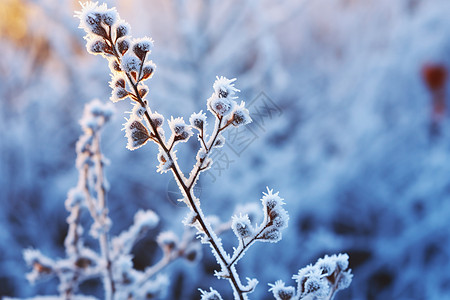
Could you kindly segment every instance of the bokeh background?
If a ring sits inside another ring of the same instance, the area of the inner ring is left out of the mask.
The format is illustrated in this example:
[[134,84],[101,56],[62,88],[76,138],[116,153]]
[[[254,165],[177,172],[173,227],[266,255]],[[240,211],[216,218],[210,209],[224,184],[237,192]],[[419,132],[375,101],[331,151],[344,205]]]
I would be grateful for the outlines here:
[[[117,7],[121,17],[131,23],[133,37],[150,36],[156,41],[152,57],[158,67],[150,85],[150,105],[160,113],[188,118],[191,112],[204,109],[216,75],[237,77],[242,99],[248,102],[255,121],[249,128],[243,143],[229,137],[230,147],[224,148],[210,173],[203,176],[199,189],[206,214],[215,214],[223,221],[229,220],[236,205],[258,201],[266,186],[279,190],[290,214],[290,223],[280,244],[255,244],[238,266],[242,277],[257,277],[260,283],[252,299],[274,299],[267,291],[267,284],[279,279],[294,285],[291,275],[325,254],[347,252],[355,278],[350,288],[338,294],[337,299],[450,299],[450,130],[448,113],[450,56],[450,2],[446,0],[294,0],[287,1],[147,0],[118,0],[106,2]],[[84,104],[96,97],[107,102],[110,94],[107,62],[100,57],[87,54],[73,11],[81,9],[77,0],[0,0],[0,296],[29,297],[39,294],[55,294],[57,282],[52,280],[31,286],[24,278],[28,269],[22,258],[22,249],[33,247],[52,257],[64,257],[63,243],[67,228],[64,202],[67,192],[77,181],[74,145],[81,132],[78,123]],[[135,247],[135,268],[142,268],[158,260],[161,254],[154,240],[159,231],[169,229],[181,234],[184,228],[179,222],[188,210],[174,201],[176,189],[171,176],[156,174],[156,149],[151,145],[132,152],[127,150],[121,127],[130,105],[125,102],[118,104],[114,121],[104,131],[103,150],[112,163],[106,170],[111,186],[109,199],[113,235],[128,227],[139,208],[153,209],[162,219],[161,225]],[[195,265],[179,260],[163,271],[172,279],[167,299],[199,299],[197,288],[215,287],[228,300],[231,296],[228,283],[211,276],[217,264],[205,246],[202,261]],[[181,164],[186,171],[192,166],[196,142],[179,148]],[[92,279],[81,287],[83,292],[101,297],[101,283]],[[236,244],[231,233],[224,233],[223,238],[228,250]]]

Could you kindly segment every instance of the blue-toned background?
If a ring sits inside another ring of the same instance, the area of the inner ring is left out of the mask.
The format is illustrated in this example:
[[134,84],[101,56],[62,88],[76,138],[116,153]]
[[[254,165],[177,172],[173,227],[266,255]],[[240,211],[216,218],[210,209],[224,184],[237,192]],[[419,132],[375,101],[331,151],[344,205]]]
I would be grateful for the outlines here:
[[[272,299],[267,284],[279,279],[294,285],[291,275],[325,254],[347,252],[355,278],[350,288],[339,293],[336,299],[450,299],[450,126],[447,106],[450,100],[450,2],[446,0],[386,0],[196,1],[118,0],[107,3],[117,6],[120,16],[131,24],[133,37],[150,36],[156,41],[151,59],[157,64],[156,76],[149,82],[151,107],[166,116],[183,116],[186,120],[193,111],[205,110],[216,74],[238,79],[236,83],[255,121],[247,130],[227,137],[229,145],[216,155],[216,165],[201,179],[199,191],[206,214],[216,214],[223,221],[229,220],[237,204],[258,202],[266,186],[280,191],[290,215],[290,223],[280,244],[255,244],[238,266],[242,277],[256,277],[261,281],[251,299]],[[85,103],[96,97],[108,102],[110,92],[107,62],[100,57],[87,54],[74,12],[80,8],[76,0],[1,0],[0,9],[0,296],[30,297],[39,294],[55,294],[57,281],[49,281],[30,286],[25,279],[27,268],[22,258],[22,249],[33,247],[52,257],[64,256],[63,243],[67,229],[64,202],[67,191],[77,183],[74,145],[81,132],[78,123]],[[151,144],[132,152],[127,150],[121,127],[130,105],[125,102],[116,105],[117,113],[103,135],[103,150],[112,163],[106,170],[111,186],[109,199],[113,235],[129,227],[138,208],[151,208],[160,215],[162,222],[134,250],[136,268],[143,268],[162,256],[154,240],[160,230],[171,229],[181,235],[186,208],[175,203],[177,188],[171,176],[156,174],[156,148]],[[164,271],[172,279],[168,299],[199,299],[197,288],[215,287],[228,300],[231,296],[228,283],[211,276],[217,265],[208,248],[204,247],[202,263],[192,265],[179,260]],[[179,146],[180,163],[186,172],[191,169],[197,143]],[[100,282],[92,281],[82,285],[82,292],[102,295]],[[237,243],[230,232],[223,234],[225,247],[229,249]]]

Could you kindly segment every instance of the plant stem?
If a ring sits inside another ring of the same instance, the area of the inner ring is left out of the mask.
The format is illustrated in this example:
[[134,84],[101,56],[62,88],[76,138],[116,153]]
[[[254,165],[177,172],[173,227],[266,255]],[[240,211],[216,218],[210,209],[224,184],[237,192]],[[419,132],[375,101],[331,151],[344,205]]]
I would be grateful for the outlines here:
[[97,193],[98,207],[100,214],[97,218],[99,218],[100,224],[104,227],[99,237],[100,247],[102,256],[106,262],[106,266],[105,287],[109,288],[109,293],[106,293],[107,297],[111,297],[108,299],[114,299],[115,289],[115,283],[113,279],[112,270],[112,264],[109,253],[109,246],[106,221],[108,212],[106,200],[105,180],[103,170],[103,162],[100,145],[100,136],[97,132],[94,139],[97,177],[96,188]]

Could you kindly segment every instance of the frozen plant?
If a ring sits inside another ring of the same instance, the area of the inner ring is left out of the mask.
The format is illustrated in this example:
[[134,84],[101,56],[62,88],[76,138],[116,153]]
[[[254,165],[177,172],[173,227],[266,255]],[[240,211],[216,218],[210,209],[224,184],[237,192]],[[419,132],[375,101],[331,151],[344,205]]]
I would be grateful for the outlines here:
[[272,292],[276,300],[332,300],[338,290],[346,289],[350,284],[353,276],[348,268],[348,254],[341,254],[337,255],[327,256],[319,259],[314,265],[309,265],[299,270],[297,275],[291,277],[297,281],[297,288],[290,286],[286,287],[284,282],[280,280],[273,284],[269,284],[271,293]]
[[[138,39],[131,38],[129,24],[121,19],[115,8],[109,8],[104,4],[90,2],[82,5],[82,10],[75,15],[80,19],[80,27],[85,31],[86,47],[91,54],[100,55],[107,59],[112,73],[110,85],[112,89],[111,101],[116,102],[129,98],[134,106],[123,128],[128,141],[127,148],[133,150],[140,148],[150,141],[154,142],[159,149],[157,171],[161,173],[171,172],[174,177],[183,196],[182,200],[190,210],[184,221],[184,225],[196,228],[198,237],[201,242],[210,246],[220,268],[215,274],[218,278],[228,279],[235,299],[248,299],[247,294],[254,290],[258,282],[256,278],[247,278],[247,283],[243,284],[235,267],[250,246],[257,241],[275,243],[282,239],[282,230],[287,227],[289,218],[284,206],[283,198],[268,187],[261,200],[264,218],[260,224],[252,224],[248,216],[240,214],[232,217],[231,227],[238,240],[238,246],[234,248],[233,253],[226,252],[221,241],[210,222],[203,213],[200,200],[194,193],[194,188],[201,173],[210,168],[213,163],[211,152],[224,145],[225,139],[222,133],[233,126],[237,127],[244,126],[252,121],[244,102],[237,103],[239,90],[235,86],[235,79],[218,77],[213,86],[213,92],[207,100],[207,108],[214,118],[213,130],[208,130],[206,114],[202,111],[192,114],[187,124],[182,117],[168,119],[151,109],[146,99],[149,89],[145,82],[153,76],[156,66],[149,58],[153,45],[153,40],[147,37]],[[187,177],[178,164],[175,147],[182,143],[187,142],[195,133],[199,142],[199,149],[196,156],[196,162]],[[210,292],[201,291],[202,299],[223,299],[218,292],[211,288]],[[160,236],[158,242],[164,244],[167,249],[171,249],[174,238],[170,235]],[[164,128],[165,119],[170,130],[166,135]]]
[[[108,216],[107,199],[108,184],[105,177],[103,169],[106,161],[102,154],[100,146],[100,137],[102,129],[107,121],[111,118],[113,111],[112,103],[104,104],[98,100],[94,100],[85,106],[83,117],[80,121],[83,132],[76,145],[77,158],[76,165],[79,172],[78,185],[69,191],[65,205],[70,214],[67,220],[69,227],[65,242],[66,258],[54,260],[42,254],[39,250],[31,249],[24,250],[24,260],[32,267],[32,271],[27,275],[27,279],[31,282],[56,276],[59,280],[59,299],[94,299],[77,294],[78,286],[85,280],[95,278],[102,278],[106,299],[150,299],[163,297],[168,284],[168,278],[159,272],[174,259],[182,257],[189,261],[195,261],[200,255],[199,243],[195,240],[193,232],[186,231],[181,241],[173,232],[163,232],[158,236],[157,241],[163,253],[162,258],[156,263],[143,271],[139,271],[133,268],[131,251],[136,242],[143,238],[148,230],[155,228],[159,221],[159,217],[152,211],[138,211],[134,217],[134,222],[129,228],[118,235],[111,238],[108,233],[112,223]],[[82,214],[87,212],[91,215],[92,221],[89,232],[91,236],[99,241],[99,253],[85,245],[84,232],[81,222]]]

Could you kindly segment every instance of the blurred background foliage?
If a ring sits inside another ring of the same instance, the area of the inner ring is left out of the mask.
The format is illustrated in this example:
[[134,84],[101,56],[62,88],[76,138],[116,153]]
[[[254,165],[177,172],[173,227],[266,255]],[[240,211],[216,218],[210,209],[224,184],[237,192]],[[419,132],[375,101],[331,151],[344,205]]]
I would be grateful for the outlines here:
[[[160,113],[188,118],[191,112],[204,109],[216,75],[235,77],[255,121],[247,132],[228,137],[229,146],[217,155],[215,168],[201,180],[199,191],[206,213],[217,214],[224,222],[230,218],[236,205],[257,201],[266,185],[278,191],[286,200],[291,219],[283,241],[276,245],[255,245],[238,265],[241,274],[258,277],[260,283],[252,299],[271,299],[266,286],[279,278],[289,282],[298,269],[326,254],[348,252],[355,277],[350,288],[338,295],[338,299],[444,299],[450,296],[450,201],[450,135],[448,118],[450,51],[450,3],[446,0],[303,0],[299,1],[135,0],[106,1],[117,7],[121,17],[131,23],[133,37],[150,36],[156,41],[152,57],[158,68],[150,85],[150,104]],[[74,145],[80,133],[78,122],[84,105],[94,97],[108,102],[110,92],[107,63],[102,59],[88,54],[73,11],[80,9],[78,1],[60,0],[1,0],[0,8],[0,295],[23,297],[56,292],[56,283],[51,281],[31,286],[25,280],[26,267],[21,254],[23,248],[37,247],[44,253],[55,257],[64,255],[63,243],[67,228],[64,202],[68,189],[77,182]],[[103,148],[112,165],[106,169],[111,187],[109,202],[114,234],[128,227],[138,208],[154,209],[162,218],[161,228],[182,232],[181,220],[187,209],[176,203],[177,189],[171,177],[156,174],[156,148],[151,146],[132,152],[126,150],[121,125],[129,104],[119,103],[114,121],[104,133]],[[216,287],[228,299],[228,284],[210,276],[217,265],[208,250],[204,249],[204,258],[197,266],[178,261],[165,270],[172,280],[168,299],[199,299],[197,288]],[[151,233],[135,248],[135,267],[142,269],[161,256],[155,242],[156,231]],[[188,171],[192,165],[197,145],[194,141],[179,151],[181,165]],[[101,295],[101,287],[96,280],[82,285],[82,292]],[[223,233],[226,247],[233,247],[232,233]]]

